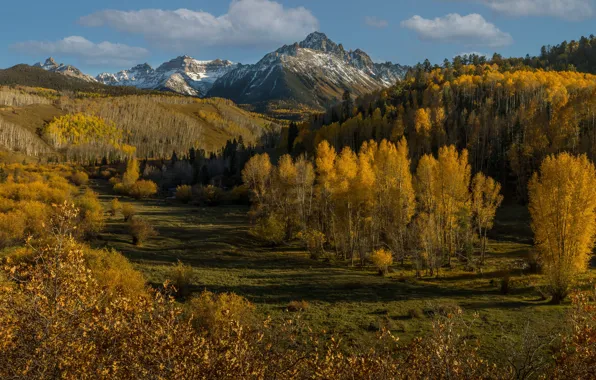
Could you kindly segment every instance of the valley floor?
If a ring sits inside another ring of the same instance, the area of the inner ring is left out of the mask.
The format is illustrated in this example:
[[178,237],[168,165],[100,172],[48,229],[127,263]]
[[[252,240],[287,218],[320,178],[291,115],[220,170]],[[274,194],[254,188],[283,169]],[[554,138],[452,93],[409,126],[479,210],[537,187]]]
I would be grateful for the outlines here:
[[[568,305],[554,306],[543,300],[536,288],[544,284],[540,276],[523,274],[519,267],[532,249],[525,209],[517,206],[506,207],[498,216],[490,246],[488,263],[483,273],[465,272],[460,264],[442,272],[440,278],[430,277],[415,279],[413,270],[396,265],[388,277],[379,277],[373,268],[351,268],[344,263],[314,261],[297,245],[274,247],[264,246],[249,235],[248,207],[224,206],[208,208],[180,204],[172,200],[133,201],[123,197],[120,202],[133,202],[138,214],[148,220],[159,231],[159,236],[151,239],[142,247],[133,246],[121,216],[111,217],[97,245],[111,247],[126,255],[153,285],[159,285],[168,278],[171,268],[178,260],[193,267],[194,275],[192,291],[234,292],[252,301],[264,318],[269,315],[274,319],[299,318],[321,334],[340,336],[345,342],[357,345],[372,343],[380,327],[386,326],[404,342],[424,334],[431,327],[430,311],[449,311],[460,307],[471,324],[471,332],[481,339],[484,354],[497,359],[502,358],[505,353],[492,350],[496,345],[506,350],[512,344],[503,342],[518,338],[527,326],[537,335],[552,333],[563,323]],[[509,295],[500,294],[503,270],[512,270]],[[309,305],[306,311],[291,314],[286,308],[290,302],[305,300]],[[105,185],[96,183],[93,188],[100,193],[105,206],[114,196]],[[594,274],[590,273],[582,280],[586,284]]]

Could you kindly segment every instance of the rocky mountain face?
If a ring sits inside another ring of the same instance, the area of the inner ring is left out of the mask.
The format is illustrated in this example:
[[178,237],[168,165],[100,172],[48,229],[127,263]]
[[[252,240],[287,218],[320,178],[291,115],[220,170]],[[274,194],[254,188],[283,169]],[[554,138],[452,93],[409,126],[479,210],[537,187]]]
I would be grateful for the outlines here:
[[111,85],[132,86],[143,89],[164,90],[192,96],[206,96],[215,81],[234,69],[238,65],[226,60],[200,61],[187,56],[181,56],[163,64],[154,70],[148,63],[135,66],[129,70],[124,70],[115,74],[105,73],[99,74],[96,78],[100,83]]
[[273,52],[266,55],[257,63],[249,65],[236,64],[226,60],[200,61],[188,56],[181,56],[164,63],[155,69],[146,63],[115,73],[103,73],[94,78],[83,73],[74,67],[56,63],[52,58],[35,65],[46,70],[93,82],[113,86],[130,86],[142,89],[169,91],[192,96],[229,98],[237,103],[253,105],[257,110],[264,110],[270,105],[277,103],[300,105],[322,109],[339,101],[346,90],[351,92],[354,96],[362,95],[394,84],[405,76],[408,68],[397,64],[389,63],[376,63],[361,49],[346,51],[343,46],[332,41],[323,33],[316,32],[309,35],[304,41],[290,45],[286,45]]
[[50,56],[43,64],[40,62],[34,64],[34,67],[39,67],[47,71],[51,72],[58,73],[83,80],[87,82],[97,82],[96,79],[89,75],[85,74],[75,67],[70,65],[59,64]]
[[355,95],[361,95],[393,84],[404,77],[408,67],[390,63],[375,63],[363,50],[346,51],[343,46],[332,41],[323,33],[316,32],[311,34],[302,42],[284,46],[276,51],[268,54],[255,65],[240,65],[216,81],[207,95],[228,98],[240,104],[265,104],[278,101],[288,101],[313,107],[326,107],[337,102],[346,90]]

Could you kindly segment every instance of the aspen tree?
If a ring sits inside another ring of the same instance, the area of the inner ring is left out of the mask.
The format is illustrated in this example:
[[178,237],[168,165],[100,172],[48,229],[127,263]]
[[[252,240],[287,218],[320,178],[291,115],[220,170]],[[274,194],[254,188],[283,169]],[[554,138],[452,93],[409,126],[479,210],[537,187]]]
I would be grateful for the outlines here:
[[477,173],[474,178],[472,185],[472,209],[476,231],[480,240],[480,259],[482,264],[484,263],[486,250],[487,238],[487,233],[492,227],[496,212],[498,208],[503,200],[503,196],[500,195],[501,185],[497,182],[481,173]]
[[544,271],[549,283],[554,303],[559,303],[567,296],[569,288],[577,274],[587,269],[590,256],[593,247],[596,230],[596,170],[593,163],[584,155],[577,157],[564,152],[560,154],[548,156],[541,165],[539,172],[535,173],[529,184],[529,193],[530,199],[529,208],[532,219],[532,228],[535,235],[534,239],[542,260]]
[[272,165],[268,153],[264,153],[253,156],[246,164],[242,172],[242,176],[243,180],[251,191],[254,199],[259,205],[263,204],[268,190],[268,186],[272,170]]

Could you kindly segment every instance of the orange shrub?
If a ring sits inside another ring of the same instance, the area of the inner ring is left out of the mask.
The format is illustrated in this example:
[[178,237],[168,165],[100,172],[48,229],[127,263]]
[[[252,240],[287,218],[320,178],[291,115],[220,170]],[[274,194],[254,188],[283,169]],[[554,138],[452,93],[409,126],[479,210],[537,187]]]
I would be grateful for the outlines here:
[[73,173],[70,178],[71,182],[77,186],[83,186],[88,184],[89,179],[88,175],[84,172],[80,171]]
[[0,214],[0,247],[4,247],[9,246],[20,240],[23,240],[25,236],[26,218],[22,211],[16,210]]
[[157,193],[157,186],[154,181],[146,180],[139,180],[131,187],[129,191],[129,195],[137,199],[147,198]]
[[371,260],[376,267],[382,275],[386,274],[389,268],[393,263],[393,258],[392,253],[384,249],[380,249],[375,251],[371,255]]

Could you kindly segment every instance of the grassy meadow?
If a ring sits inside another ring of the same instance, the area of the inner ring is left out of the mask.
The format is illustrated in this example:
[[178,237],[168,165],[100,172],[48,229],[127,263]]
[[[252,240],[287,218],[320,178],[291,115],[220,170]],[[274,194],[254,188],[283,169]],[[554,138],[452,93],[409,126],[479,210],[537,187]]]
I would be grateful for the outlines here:
[[[131,202],[139,215],[150,222],[160,234],[140,247],[134,246],[121,215],[109,217],[105,231],[95,244],[113,248],[124,253],[155,287],[171,277],[172,267],[179,261],[192,267],[193,277],[190,289],[194,295],[204,290],[216,292],[235,292],[253,302],[264,320],[268,315],[273,319],[296,319],[320,333],[342,337],[343,341],[358,346],[371,345],[382,326],[388,328],[404,342],[425,334],[431,327],[433,313],[448,313],[461,308],[470,324],[470,331],[481,339],[483,354],[498,360],[522,335],[524,328],[538,335],[554,333],[566,316],[569,304],[551,305],[541,295],[538,289],[545,284],[541,276],[529,273],[523,266],[532,248],[531,232],[528,213],[523,206],[504,206],[499,212],[491,236],[487,264],[481,273],[467,271],[455,259],[453,268],[442,270],[440,277],[415,278],[415,271],[407,265],[394,265],[389,276],[381,277],[372,266],[367,268],[351,267],[345,262],[315,261],[297,244],[278,246],[263,245],[249,234],[250,225],[247,206],[200,207],[182,204],[174,200],[154,199],[139,201],[120,197],[122,204]],[[92,184],[106,208],[115,195],[104,181],[97,181]],[[307,301],[305,310],[294,312],[287,309],[291,301]],[[501,287],[505,272],[510,273],[509,292],[503,295]],[[581,279],[583,285],[590,283],[593,273],[589,273]],[[495,346],[504,347],[493,352]]]

